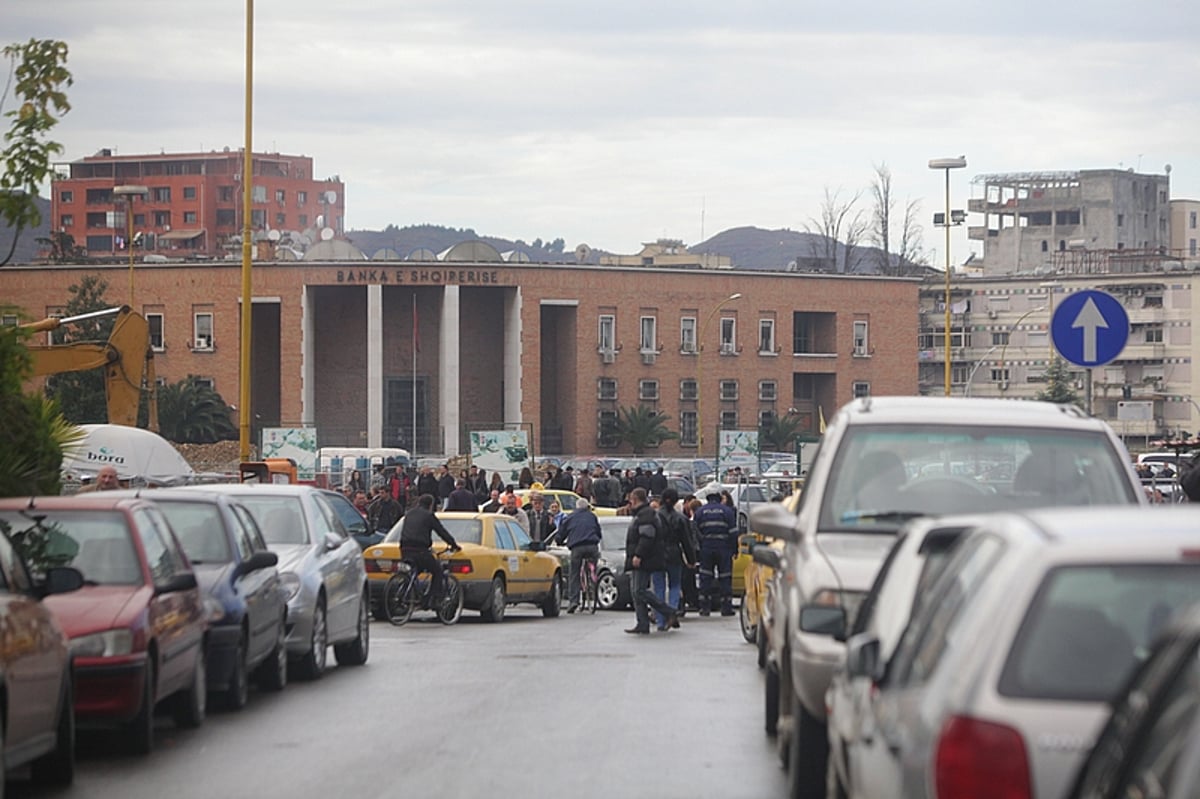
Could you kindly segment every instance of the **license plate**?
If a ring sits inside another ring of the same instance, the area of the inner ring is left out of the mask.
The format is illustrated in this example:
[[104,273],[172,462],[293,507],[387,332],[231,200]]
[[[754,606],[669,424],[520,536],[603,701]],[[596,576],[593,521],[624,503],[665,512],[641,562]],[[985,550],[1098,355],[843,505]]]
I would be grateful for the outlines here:
[[382,572],[386,572],[391,571],[392,565],[392,561],[387,559],[376,559],[376,564],[378,569]]

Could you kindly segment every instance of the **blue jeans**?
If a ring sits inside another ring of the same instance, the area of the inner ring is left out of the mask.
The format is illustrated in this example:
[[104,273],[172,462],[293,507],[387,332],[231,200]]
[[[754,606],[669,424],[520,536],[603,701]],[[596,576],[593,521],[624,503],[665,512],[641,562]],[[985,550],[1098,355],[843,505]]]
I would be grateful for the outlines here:
[[631,575],[631,590],[635,612],[636,628],[643,630],[650,630],[650,610],[652,609],[662,618],[674,613],[674,609],[662,602],[650,587],[653,577],[664,572],[648,572],[643,569],[633,569]]
[[[682,584],[682,575],[684,568],[682,563],[668,561],[667,570],[663,572],[651,572],[651,580],[653,591],[660,601],[664,601],[672,608],[678,608],[679,606]],[[656,612],[657,621],[659,626],[666,624],[666,617],[660,612]]]

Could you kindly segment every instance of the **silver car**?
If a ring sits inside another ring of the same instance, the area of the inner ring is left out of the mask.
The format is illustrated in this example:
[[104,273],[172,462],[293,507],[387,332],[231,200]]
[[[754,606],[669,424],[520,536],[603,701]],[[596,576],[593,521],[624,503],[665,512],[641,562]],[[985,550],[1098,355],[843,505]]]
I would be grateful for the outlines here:
[[1109,507],[1044,510],[993,516],[966,534],[906,629],[890,662],[880,659],[880,637],[869,632],[850,638],[846,656],[846,673],[874,681],[854,744],[847,752],[847,768],[855,797],[981,796],[996,795],[1055,797],[1062,795],[1095,738],[1121,688],[1174,615],[1200,599],[1200,513],[1183,507],[1147,515],[1143,509]]
[[234,494],[253,515],[270,550],[278,554],[278,570],[288,598],[286,642],[290,660],[302,678],[317,679],[325,671],[328,647],[332,645],[339,665],[364,665],[369,653],[369,589],[360,545],[351,537],[322,491],[307,485],[234,484],[204,486],[204,490]]

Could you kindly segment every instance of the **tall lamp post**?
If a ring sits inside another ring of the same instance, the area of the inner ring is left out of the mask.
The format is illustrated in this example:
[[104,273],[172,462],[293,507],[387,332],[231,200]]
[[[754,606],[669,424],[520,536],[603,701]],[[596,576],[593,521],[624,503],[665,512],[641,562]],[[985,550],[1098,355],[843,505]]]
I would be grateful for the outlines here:
[[126,245],[128,253],[129,271],[129,306],[134,307],[134,271],[133,220],[133,202],[136,197],[146,198],[149,193],[148,187],[137,185],[120,185],[114,187],[112,191],[114,196],[123,198],[127,223],[127,236]]
[[[945,213],[942,224],[945,229],[945,319],[944,344],[945,353],[944,380],[944,391],[946,396],[951,396],[951,273],[950,228],[954,223],[950,205],[950,170],[964,168],[968,165],[964,155],[954,158],[941,158],[929,160],[929,169],[945,170]],[[935,227],[937,222],[935,217]]]
[[709,313],[700,329],[697,344],[697,435],[698,456],[703,457],[704,453],[704,446],[703,437],[704,425],[702,411],[703,386],[702,373],[704,342],[705,333],[713,318],[725,305],[742,297],[742,293],[733,293],[723,300]]

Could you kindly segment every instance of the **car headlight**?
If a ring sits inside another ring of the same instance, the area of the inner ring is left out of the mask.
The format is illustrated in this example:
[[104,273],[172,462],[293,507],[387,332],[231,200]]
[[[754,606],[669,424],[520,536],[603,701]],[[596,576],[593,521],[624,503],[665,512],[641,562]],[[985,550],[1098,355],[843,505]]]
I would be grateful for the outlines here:
[[224,619],[226,615],[226,609],[217,599],[210,595],[206,595],[204,599],[204,609],[207,620],[211,623],[215,623]]
[[127,629],[115,629],[82,636],[70,640],[69,647],[73,657],[108,657],[128,655],[132,652],[133,636],[131,631]]
[[301,581],[299,576],[293,572],[283,572],[280,576],[281,584],[285,597],[285,602],[290,602],[299,592],[301,588]]

